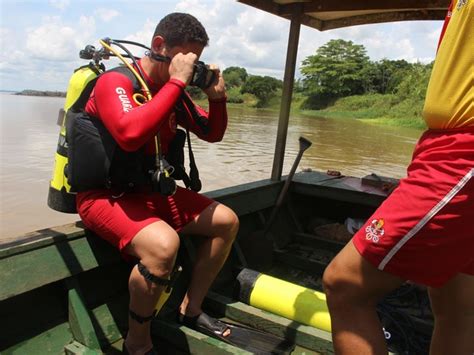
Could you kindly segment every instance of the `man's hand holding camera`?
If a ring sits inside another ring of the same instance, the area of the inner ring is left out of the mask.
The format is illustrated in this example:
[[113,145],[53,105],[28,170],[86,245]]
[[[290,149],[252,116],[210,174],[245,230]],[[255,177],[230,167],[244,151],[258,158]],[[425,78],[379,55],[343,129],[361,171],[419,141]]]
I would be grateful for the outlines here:
[[213,71],[216,75],[216,79],[214,81],[208,88],[203,90],[205,92],[209,99],[214,100],[223,99],[226,95],[224,78],[220,70],[217,65],[211,64],[210,64],[208,69]]
[[186,54],[181,53],[177,53],[172,59],[170,63],[168,71],[171,79],[175,79],[179,80],[183,82],[187,85],[189,84],[193,76],[194,69],[194,65],[198,58],[196,54],[190,52]]
[[186,54],[178,53],[171,59],[169,70],[170,78],[178,79],[188,85],[196,86],[201,88],[211,100],[217,100],[225,97],[225,85],[223,77],[218,66],[214,64],[206,65],[204,63],[197,60],[198,58],[196,54],[190,52]]

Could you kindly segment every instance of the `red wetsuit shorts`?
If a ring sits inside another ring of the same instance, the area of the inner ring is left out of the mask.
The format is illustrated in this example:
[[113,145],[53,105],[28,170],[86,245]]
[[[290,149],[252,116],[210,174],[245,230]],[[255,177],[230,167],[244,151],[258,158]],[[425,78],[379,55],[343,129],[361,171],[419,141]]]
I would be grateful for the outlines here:
[[152,223],[163,220],[178,232],[185,226],[192,221],[206,208],[214,202],[205,196],[183,188],[179,187],[173,196],[168,197],[155,192],[128,192],[115,195],[109,190],[94,190],[77,193],[77,210],[85,226],[92,231],[115,246],[122,251],[140,230]]
[[474,274],[474,127],[446,130],[428,130],[423,134],[415,148],[412,161],[407,170],[407,176],[354,236],[353,243],[361,255],[377,268],[407,280],[433,287],[439,287],[458,273]]

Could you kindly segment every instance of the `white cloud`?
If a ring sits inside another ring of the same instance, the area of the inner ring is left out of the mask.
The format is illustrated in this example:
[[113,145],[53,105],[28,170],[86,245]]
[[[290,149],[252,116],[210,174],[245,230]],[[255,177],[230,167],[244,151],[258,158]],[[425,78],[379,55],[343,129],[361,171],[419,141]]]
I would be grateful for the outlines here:
[[7,74],[19,69],[17,68],[27,61],[26,60],[24,52],[18,49],[18,40],[19,40],[17,32],[10,29],[4,28],[0,28],[0,46],[2,49],[0,52],[0,72],[3,74]]
[[120,15],[120,14],[117,10],[109,8],[99,8],[94,11],[94,14],[98,16],[101,20],[107,23],[108,22],[109,22],[116,17]]
[[[209,62],[216,63],[221,67],[238,66],[245,67],[250,74],[282,76],[286,51],[286,42],[288,27],[288,21],[275,16],[271,16],[261,11],[256,11],[230,0],[222,0],[212,3],[193,0],[185,0],[176,5],[176,11],[188,11],[199,19],[203,24],[210,38],[209,48],[205,49],[202,59]],[[263,73],[262,67],[266,69]]]
[[69,6],[70,2],[70,0],[49,0],[49,2],[52,7],[57,8],[61,10],[63,10]]
[[78,23],[74,25],[64,25],[59,17],[48,17],[43,20],[43,24],[36,28],[27,30],[26,49],[33,57],[41,59],[61,61],[74,60],[77,56],[78,50],[88,41],[95,28],[95,23],[94,19],[81,16]]
[[[138,31],[132,34],[125,37],[125,41],[126,40],[137,42],[145,45],[148,47],[150,46],[151,40],[157,23],[149,19],[148,18],[142,28]],[[143,55],[145,50],[135,46],[128,46],[127,48],[135,55],[139,56]]]

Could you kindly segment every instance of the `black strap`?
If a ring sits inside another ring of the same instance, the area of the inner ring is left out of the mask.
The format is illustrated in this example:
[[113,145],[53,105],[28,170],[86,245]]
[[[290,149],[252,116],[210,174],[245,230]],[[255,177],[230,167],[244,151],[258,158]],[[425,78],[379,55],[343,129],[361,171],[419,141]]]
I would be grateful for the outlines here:
[[164,286],[168,286],[170,283],[171,279],[166,278],[166,279],[158,277],[159,276],[154,275],[140,262],[138,262],[137,266],[140,273],[143,277],[149,281],[158,285]]
[[78,111],[84,109],[85,106],[96,83],[100,76],[104,74],[112,71],[121,73],[128,77],[132,81],[134,92],[140,92],[141,88],[140,84],[138,80],[128,67],[124,66],[120,66],[101,73],[98,72],[96,67],[92,65],[88,65],[80,68],[88,67],[95,72],[98,76],[93,79],[85,86],[78,99],[71,105],[71,109]]
[[186,92],[182,91],[184,92],[181,95],[181,105],[185,105],[190,114],[191,118],[199,127],[205,136],[209,133],[210,126],[209,128],[208,124],[208,119],[204,116],[200,114],[199,113],[191,99]]
[[149,316],[144,317],[139,315],[133,311],[129,309],[129,314],[131,318],[141,324],[142,324],[151,320],[154,318],[157,312],[156,310]]
[[190,166],[190,172],[189,176],[190,182],[190,189],[196,192],[200,191],[202,187],[202,184],[199,177],[199,172],[196,165],[192,149],[191,144],[190,134],[188,129],[186,129],[187,141],[189,154]]

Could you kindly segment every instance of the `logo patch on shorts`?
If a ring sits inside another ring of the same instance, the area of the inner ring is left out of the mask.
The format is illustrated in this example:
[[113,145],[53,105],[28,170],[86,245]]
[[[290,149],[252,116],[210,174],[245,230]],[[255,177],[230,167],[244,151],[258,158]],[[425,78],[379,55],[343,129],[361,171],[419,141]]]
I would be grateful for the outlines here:
[[378,243],[380,239],[384,234],[385,232],[383,227],[385,223],[383,218],[379,218],[381,219],[375,219],[367,226],[365,230],[366,232],[366,239],[371,241],[375,243]]

